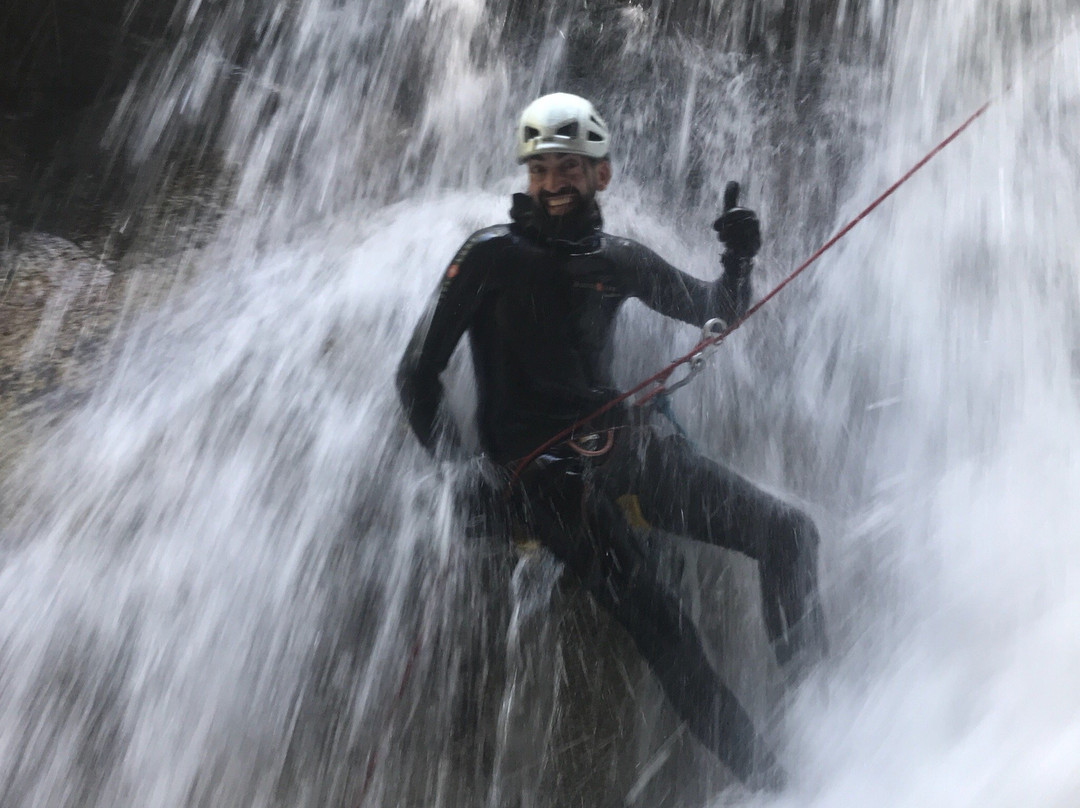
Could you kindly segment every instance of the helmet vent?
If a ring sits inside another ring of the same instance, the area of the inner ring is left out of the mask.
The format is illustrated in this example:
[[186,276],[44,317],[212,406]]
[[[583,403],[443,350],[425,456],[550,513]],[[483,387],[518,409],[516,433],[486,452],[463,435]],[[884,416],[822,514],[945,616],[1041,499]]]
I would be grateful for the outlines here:
[[577,121],[572,122],[564,125],[555,132],[557,136],[572,138],[577,136],[579,127]]
[[588,133],[588,140],[594,142],[603,142],[604,138],[601,134],[595,131],[590,130]]
[[530,126],[525,126],[524,128],[523,139],[527,141],[532,139],[538,137],[540,133],[538,129]]

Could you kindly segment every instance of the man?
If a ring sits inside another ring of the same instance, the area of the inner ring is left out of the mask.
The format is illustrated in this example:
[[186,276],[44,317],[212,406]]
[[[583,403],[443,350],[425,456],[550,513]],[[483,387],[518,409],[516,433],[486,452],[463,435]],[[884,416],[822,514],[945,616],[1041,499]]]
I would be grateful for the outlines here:
[[[757,216],[732,200],[714,226],[725,245],[722,278],[709,284],[676,270],[643,245],[604,233],[595,195],[611,182],[608,128],[589,102],[579,97],[558,92],[538,99],[523,112],[517,131],[517,159],[528,167],[528,193],[514,195],[510,222],[472,234],[450,263],[428,315],[420,322],[398,370],[398,388],[412,428],[427,449],[458,442],[456,427],[439,411],[444,392],[439,378],[462,335],[468,331],[478,391],[478,427],[483,450],[492,463],[508,468],[617,395],[612,378],[612,336],[618,308],[632,296],[661,314],[700,326],[715,316],[730,322],[747,308],[752,260],[761,243]],[[817,533],[810,519],[727,469],[698,456],[682,437],[662,437],[644,413],[620,406],[506,478],[511,486],[504,498],[518,527],[545,545],[629,632],[677,711],[697,737],[747,783],[777,785],[781,771],[744,710],[711,668],[697,632],[644,554],[636,522],[742,552],[759,561],[767,631],[780,664],[801,670],[824,654],[825,643],[816,572]]]

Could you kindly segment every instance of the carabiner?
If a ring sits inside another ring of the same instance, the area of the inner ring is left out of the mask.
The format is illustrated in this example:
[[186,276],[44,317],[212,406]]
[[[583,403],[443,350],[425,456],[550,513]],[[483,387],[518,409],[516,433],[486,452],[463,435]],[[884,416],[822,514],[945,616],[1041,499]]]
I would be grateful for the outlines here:
[[683,378],[672,384],[664,384],[663,391],[665,394],[669,394],[687,385],[704,367],[706,363],[706,358],[703,351],[694,354],[687,362],[687,371]]
[[[701,333],[701,341],[712,341],[721,336],[728,327],[726,321],[721,318],[711,318],[703,325]],[[716,341],[711,344],[715,345]]]

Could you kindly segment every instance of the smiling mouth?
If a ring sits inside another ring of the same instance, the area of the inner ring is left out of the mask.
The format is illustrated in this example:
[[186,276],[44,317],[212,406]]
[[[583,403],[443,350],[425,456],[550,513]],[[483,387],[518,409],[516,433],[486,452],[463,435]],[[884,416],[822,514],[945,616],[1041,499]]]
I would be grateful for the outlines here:
[[576,195],[573,194],[551,195],[544,200],[549,213],[555,215],[561,214],[566,212],[573,208],[576,203]]

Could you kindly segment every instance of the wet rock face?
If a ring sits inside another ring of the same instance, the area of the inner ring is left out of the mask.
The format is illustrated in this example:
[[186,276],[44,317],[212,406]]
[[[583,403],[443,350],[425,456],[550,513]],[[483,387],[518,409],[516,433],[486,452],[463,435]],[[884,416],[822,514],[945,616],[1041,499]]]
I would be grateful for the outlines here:
[[[115,224],[107,214],[129,200],[131,178],[116,176],[117,164],[102,146],[102,137],[121,95],[137,74],[152,74],[156,66],[173,57],[183,63],[189,46],[213,32],[221,44],[221,58],[242,73],[259,44],[274,37],[275,19],[295,13],[300,5],[289,0],[49,0],[6,0],[0,6],[0,214],[24,229],[47,230],[83,243],[86,235],[109,229]],[[553,29],[564,32],[569,42],[567,82],[572,86],[610,70],[627,41],[646,41],[642,31],[660,35],[676,34],[705,42],[709,48],[762,55],[777,60],[813,61],[808,54],[830,52],[836,44],[858,40],[850,35],[866,13],[835,0],[591,0],[587,3],[552,3],[539,0],[486,0],[491,28],[501,31],[502,46],[524,60]]]
[[[212,156],[173,154],[142,188],[135,187],[102,139],[120,97],[139,70],[170,52],[180,31],[174,11],[188,7],[187,0],[4,0],[0,5],[0,477],[38,428],[71,410],[95,385],[119,316],[122,295],[129,291],[136,261],[120,261],[138,235],[165,256],[201,243],[219,212],[230,178]],[[153,293],[140,292],[136,308],[153,305]]]
[[120,309],[120,287],[112,267],[66,239],[42,234],[20,236],[0,252],[0,474],[17,454],[28,437],[24,432],[32,417],[58,417],[87,394]]
[[21,229],[46,229],[72,237],[108,228],[108,224],[100,214],[105,191],[101,176],[108,161],[101,147],[101,136],[115,101],[137,68],[150,54],[167,46],[166,34],[173,3],[131,3],[127,0],[7,0],[0,8],[0,216]]
[[34,114],[47,105],[70,109],[86,106],[102,94],[107,95],[122,87],[138,63],[151,51],[163,45],[175,4],[173,0],[132,3],[128,0],[53,0],[45,4],[39,0],[6,0],[0,14],[0,108],[5,116]]

